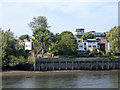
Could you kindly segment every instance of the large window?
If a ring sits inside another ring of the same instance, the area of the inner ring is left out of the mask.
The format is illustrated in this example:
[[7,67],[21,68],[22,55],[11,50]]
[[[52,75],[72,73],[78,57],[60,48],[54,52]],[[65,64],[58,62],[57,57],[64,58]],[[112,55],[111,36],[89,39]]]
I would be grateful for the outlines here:
[[90,48],[91,46],[92,45],[87,46]]
[[93,47],[94,48],[96,48],[95,44]]

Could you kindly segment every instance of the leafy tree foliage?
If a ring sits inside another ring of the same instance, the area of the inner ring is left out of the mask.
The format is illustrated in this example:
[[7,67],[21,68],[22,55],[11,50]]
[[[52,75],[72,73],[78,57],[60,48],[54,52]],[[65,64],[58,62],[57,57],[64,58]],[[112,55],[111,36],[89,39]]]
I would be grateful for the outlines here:
[[111,50],[114,52],[120,52],[120,26],[118,27],[114,26],[116,27],[113,27],[108,33],[107,31],[107,36],[106,36],[109,41],[111,46]]
[[69,31],[63,31],[61,34],[61,36],[65,34],[69,34],[73,35],[73,33]]
[[19,38],[20,40],[24,40],[25,39],[30,40],[30,36],[27,34],[23,35],[22,34]]
[[37,16],[39,17],[34,17],[32,21],[33,22],[31,22],[28,24],[32,30],[37,29],[39,27],[49,28],[51,26],[48,26],[47,19],[46,17],[42,16]]
[[86,33],[81,37],[84,39],[93,39],[95,37],[94,34],[90,33],[92,32],[88,32]]
[[77,43],[76,38],[72,35],[74,34],[68,33],[63,33],[65,34],[61,33],[61,37],[60,41],[56,41],[55,43],[51,48],[52,50],[51,51],[52,53],[56,53],[60,55],[68,55],[75,54],[77,51]]
[[38,44],[39,42],[41,47],[39,51],[38,49],[38,53],[41,49],[42,53],[42,57],[44,57],[44,50],[48,49],[48,46],[52,44],[50,43],[55,41],[55,37],[54,37],[53,33],[43,27],[40,27],[38,28],[33,31],[33,36],[35,37],[35,41],[36,39]]
[[24,57],[26,56],[26,52],[24,50],[20,50],[19,47],[19,43],[18,42],[14,37],[13,33],[9,30],[5,32],[2,30],[0,30],[0,31],[2,38],[2,45],[0,46],[2,49],[2,61],[3,67],[6,66],[15,65],[19,63],[23,60],[24,61],[25,60]]

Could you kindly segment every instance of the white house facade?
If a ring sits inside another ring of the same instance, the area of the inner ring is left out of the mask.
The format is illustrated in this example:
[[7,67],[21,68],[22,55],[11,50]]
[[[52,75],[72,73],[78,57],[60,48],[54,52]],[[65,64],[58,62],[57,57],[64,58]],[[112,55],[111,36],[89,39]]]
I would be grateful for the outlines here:
[[89,49],[91,51],[95,48],[99,48],[99,47],[98,43],[101,41],[98,39],[77,39],[78,45],[78,49],[76,50],[81,51],[85,51]]
[[32,50],[32,42],[30,41],[24,42],[25,44],[25,50]]

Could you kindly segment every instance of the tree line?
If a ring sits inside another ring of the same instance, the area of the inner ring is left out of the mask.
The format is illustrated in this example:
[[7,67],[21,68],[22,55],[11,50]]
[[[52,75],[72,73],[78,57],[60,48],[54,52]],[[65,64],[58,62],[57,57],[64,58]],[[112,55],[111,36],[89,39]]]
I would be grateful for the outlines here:
[[[33,33],[32,36],[35,38],[32,38],[28,35],[21,35],[17,40],[14,36],[13,32],[10,31],[10,29],[6,31],[5,31],[1,29],[0,32],[2,39],[2,62],[3,66],[14,66],[18,64],[25,63],[32,63],[35,61],[31,61],[34,59],[28,54],[33,53],[34,53],[34,56],[37,57],[41,54],[41,57],[44,57],[44,54],[53,54],[57,56],[59,55],[66,56],[99,56],[104,55],[104,53],[100,51],[99,52],[95,49],[92,51],[88,50],[84,53],[79,52],[77,51],[78,45],[76,39],[73,34],[72,32],[68,31],[67,30],[59,34],[55,34],[55,36],[49,29],[51,26],[48,25],[47,18],[43,16],[39,16],[36,18],[35,16],[32,21],[28,24],[31,29]],[[109,41],[111,45],[111,50],[115,52],[120,52],[120,26],[117,27],[115,26],[108,32],[106,37]],[[33,43],[33,49],[32,51],[28,51],[24,50],[24,46],[22,46],[18,43],[23,40],[25,39],[29,40],[32,39]],[[92,33],[85,33],[82,38],[87,38],[91,39],[95,37],[94,36]],[[106,54],[108,54],[108,55],[112,55],[111,54],[110,52]]]

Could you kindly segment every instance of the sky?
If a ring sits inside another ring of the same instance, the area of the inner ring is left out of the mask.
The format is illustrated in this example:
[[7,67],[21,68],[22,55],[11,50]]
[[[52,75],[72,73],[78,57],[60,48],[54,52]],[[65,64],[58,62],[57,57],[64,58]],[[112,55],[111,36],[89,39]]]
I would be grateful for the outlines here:
[[14,35],[19,37],[20,36],[25,34],[32,35],[32,31],[28,25],[28,23],[32,21],[33,17],[44,16],[47,18],[50,27],[49,30],[54,33],[60,33],[67,30],[72,32],[74,33],[76,28],[84,28],[86,33],[87,32],[93,30],[97,31],[98,32],[104,32],[108,31],[115,26],[119,25],[118,24],[118,2],[74,2],[66,2],[62,1],[64,2],[4,2],[0,3],[0,14],[1,12],[0,19],[0,26],[3,30],[7,30],[10,28]]

